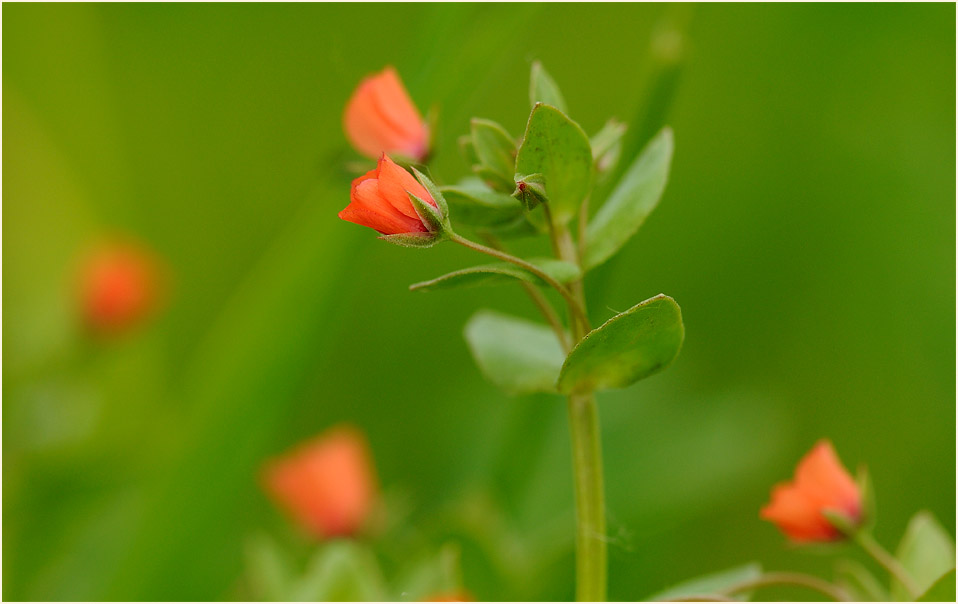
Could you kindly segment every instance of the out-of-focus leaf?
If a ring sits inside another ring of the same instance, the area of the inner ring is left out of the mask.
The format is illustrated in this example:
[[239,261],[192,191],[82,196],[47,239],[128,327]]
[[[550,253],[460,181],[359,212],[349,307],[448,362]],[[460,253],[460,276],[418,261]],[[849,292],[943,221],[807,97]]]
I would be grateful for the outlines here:
[[953,567],[951,570],[937,580],[918,600],[922,602],[954,602],[956,599],[956,572]]
[[477,118],[472,118],[471,123],[472,141],[481,166],[506,183],[511,183],[511,178],[515,171],[516,146],[514,140],[503,127],[493,121]]
[[292,601],[383,601],[386,595],[381,574],[374,557],[369,551],[353,542],[347,541],[333,541],[323,545],[310,561],[305,574],[292,588],[285,599]]
[[465,326],[464,335],[477,364],[487,378],[508,393],[515,394],[534,392],[554,392],[556,381],[564,356],[561,346],[554,332],[547,326],[488,310],[476,312]]
[[[760,577],[762,573],[762,566],[755,561],[741,566],[691,579],[657,593],[647,598],[647,601],[673,600],[697,596],[720,595],[726,590],[744,582],[754,580]],[[749,599],[748,592],[734,594],[732,595],[744,601]]]
[[[411,290],[429,291],[461,287],[504,283],[513,279],[539,284],[543,283],[539,278],[530,272],[513,264],[504,262],[470,267],[449,273],[428,281],[416,283],[410,286]],[[535,265],[557,281],[564,283],[576,280],[580,275],[579,268],[574,264],[559,260],[546,258],[528,260]]]
[[607,176],[610,171],[616,166],[621,154],[622,145],[621,140],[626,130],[626,125],[614,119],[610,119],[599,132],[590,139],[590,144],[597,173]]
[[401,601],[421,601],[436,594],[449,593],[461,589],[460,552],[459,546],[454,543],[446,543],[435,553],[424,559],[415,560],[400,570],[394,584],[398,593],[393,594]]
[[658,203],[666,185],[673,148],[672,130],[665,128],[651,141],[626,172],[606,202],[589,223],[586,236],[587,248],[584,260],[586,267],[590,268],[602,263],[618,251],[635,233]]
[[567,106],[558,86],[539,61],[534,61],[531,68],[529,96],[530,94],[530,103],[532,107],[541,102],[554,107],[563,113],[567,113]]
[[[924,593],[940,578],[955,567],[955,541],[929,511],[919,511],[911,519],[896,553],[896,557],[907,572],[911,575],[919,594]],[[899,581],[892,579],[891,590],[893,598],[900,600],[909,600],[913,597]]]
[[555,107],[539,103],[533,108],[516,161],[515,172],[523,175],[542,174],[545,179],[545,187],[553,217],[558,222],[565,223],[575,216],[578,208],[591,189],[593,166],[592,153],[588,138],[579,126]]
[[671,297],[660,294],[617,315],[585,336],[568,356],[562,367],[558,383],[558,390],[565,394],[582,391],[624,387],[653,374],[667,366],[677,355],[685,337],[680,308]]
[[511,196],[493,190],[478,180],[470,179],[453,186],[444,187],[440,189],[450,208],[450,217],[454,223],[472,226],[498,226],[512,222],[523,216],[523,209],[521,203]]
[[889,601],[891,597],[885,588],[868,569],[856,561],[848,559],[837,560],[835,567],[836,575],[836,584],[850,593],[859,601]]
[[246,545],[247,574],[254,598],[259,600],[278,601],[285,600],[293,581],[293,573],[290,562],[282,551],[272,539],[264,534],[260,534],[251,539]]

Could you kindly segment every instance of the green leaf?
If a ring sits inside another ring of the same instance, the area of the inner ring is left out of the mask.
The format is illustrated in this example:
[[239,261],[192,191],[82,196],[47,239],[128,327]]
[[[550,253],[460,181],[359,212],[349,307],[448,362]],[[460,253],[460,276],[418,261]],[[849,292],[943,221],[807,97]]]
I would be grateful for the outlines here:
[[658,203],[666,185],[673,149],[672,131],[666,127],[650,142],[629,168],[608,199],[589,223],[586,236],[587,248],[584,265],[589,268],[599,265],[617,252],[637,231]]
[[920,597],[918,601],[923,602],[954,602],[956,599],[956,570],[953,568],[940,578]]
[[558,390],[563,394],[612,388],[622,388],[651,375],[666,367],[677,355],[685,337],[680,308],[672,298],[661,293],[617,315],[585,336],[568,356],[562,367],[558,383]]
[[854,596],[857,601],[890,601],[890,596],[887,591],[871,572],[858,562],[850,559],[840,559],[835,563],[836,583]]
[[565,355],[554,332],[547,326],[492,311],[483,310],[474,314],[465,326],[464,335],[476,362],[480,369],[489,380],[507,392],[513,394],[536,392],[554,392],[556,380]]
[[557,85],[539,61],[534,61],[531,68],[530,85],[530,103],[533,108],[538,103],[542,103],[553,106],[563,113],[567,113],[567,107],[564,99]]
[[540,103],[535,106],[530,116],[522,143],[519,149],[514,172],[525,175],[541,173],[545,179],[545,187],[553,217],[558,222],[564,224],[574,217],[579,206],[590,192],[593,173],[592,154],[588,138],[579,126],[554,107]]
[[[952,538],[929,511],[920,511],[912,517],[896,553],[896,557],[904,568],[911,576],[919,593],[924,593],[944,575],[955,567],[955,544]],[[893,580],[891,586],[892,596],[899,600],[910,600],[911,596],[900,582]]]
[[506,181],[511,183],[511,178],[515,171],[516,146],[514,140],[503,127],[492,121],[473,117],[471,121],[471,128],[473,144],[480,164],[491,172]]
[[[621,140],[626,130],[626,125],[615,119],[610,119],[599,132],[594,135],[590,140],[594,160],[599,164],[603,157],[613,153],[617,156],[617,152],[621,149]],[[603,166],[603,170],[607,169],[611,166]]]
[[472,226],[497,226],[510,223],[523,216],[523,209],[521,203],[511,196],[494,191],[477,179],[470,179],[453,186],[442,187],[441,190],[450,208],[451,217],[458,224],[464,224]]
[[[757,579],[762,575],[762,566],[755,561],[747,564],[685,581],[648,597],[646,601],[676,600],[696,596],[715,596],[724,595],[727,590],[739,584]],[[738,593],[738,599],[747,600],[749,596],[745,593]]]
[[247,571],[247,575],[253,594],[254,599],[262,601],[282,601],[286,599],[286,593],[292,581],[293,574],[290,563],[283,552],[272,539],[264,534],[258,534],[247,542],[245,549]]
[[[516,279],[540,285],[546,285],[539,278],[532,273],[513,264],[504,262],[471,267],[451,272],[431,280],[417,283],[410,286],[410,290],[429,291],[481,285],[488,285],[504,283]],[[580,275],[579,268],[574,264],[559,260],[547,258],[540,259],[529,259],[528,261],[559,282],[565,283],[578,279]]]
[[384,601],[385,593],[381,573],[374,557],[368,550],[350,541],[333,541],[322,545],[319,550],[310,561],[305,574],[293,588],[286,599],[293,601],[315,602],[330,601]]

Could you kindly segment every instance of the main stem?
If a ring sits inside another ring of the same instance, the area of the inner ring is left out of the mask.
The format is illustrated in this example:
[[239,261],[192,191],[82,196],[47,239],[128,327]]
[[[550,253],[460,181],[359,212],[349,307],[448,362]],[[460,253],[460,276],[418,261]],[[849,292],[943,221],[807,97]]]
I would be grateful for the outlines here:
[[[605,601],[607,591],[607,546],[603,471],[598,411],[595,397],[592,392],[570,394],[568,401],[577,521],[576,550],[576,595],[578,601]],[[571,285],[572,295],[578,308],[570,304],[569,312],[574,338],[577,344],[591,329],[586,311],[583,283],[579,280]],[[563,225],[552,230],[554,248],[562,260],[580,265],[579,254],[568,230]]]

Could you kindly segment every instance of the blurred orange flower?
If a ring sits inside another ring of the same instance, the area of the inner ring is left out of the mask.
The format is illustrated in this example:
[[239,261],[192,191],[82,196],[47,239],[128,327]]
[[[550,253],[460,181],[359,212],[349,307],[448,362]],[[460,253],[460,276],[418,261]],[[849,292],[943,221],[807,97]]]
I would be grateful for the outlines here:
[[385,235],[411,233],[428,232],[429,230],[417,213],[407,194],[409,192],[433,206],[438,207],[435,201],[421,184],[407,171],[395,163],[387,155],[382,154],[375,169],[356,179],[352,183],[349,205],[338,214],[341,219],[374,229]]
[[364,78],[346,105],[343,119],[345,132],[351,143],[360,153],[374,158],[385,152],[399,154],[419,162],[428,154],[429,138],[428,128],[409,96],[394,68],[387,66],[383,72]]
[[268,463],[264,471],[265,488],[270,496],[310,533],[321,539],[353,535],[360,529],[372,509],[377,490],[375,473],[366,439],[358,429],[347,426],[338,426],[299,446],[285,455]]
[[777,485],[772,491],[771,502],[760,511],[761,517],[774,523],[790,538],[799,542],[815,542],[836,540],[841,537],[841,533],[821,512],[831,509],[846,516],[857,524],[861,519],[862,499],[859,487],[842,465],[829,441],[822,440],[801,460],[797,467],[793,482]]
[[160,269],[158,261],[146,250],[130,242],[113,242],[102,244],[87,257],[80,268],[79,283],[81,311],[86,324],[98,333],[116,333],[134,326],[147,316],[158,304],[160,288]]

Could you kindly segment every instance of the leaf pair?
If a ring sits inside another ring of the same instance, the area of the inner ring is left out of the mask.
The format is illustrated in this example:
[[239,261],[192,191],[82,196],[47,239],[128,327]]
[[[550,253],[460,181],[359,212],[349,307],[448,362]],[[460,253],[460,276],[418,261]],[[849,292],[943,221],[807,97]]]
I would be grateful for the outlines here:
[[666,367],[678,354],[685,335],[680,308],[671,297],[660,295],[643,302],[614,317],[588,334],[569,354],[565,355],[554,332],[544,325],[489,311],[481,311],[475,314],[466,325],[465,336],[478,366],[491,381],[509,393],[556,392],[563,394],[625,387]]

